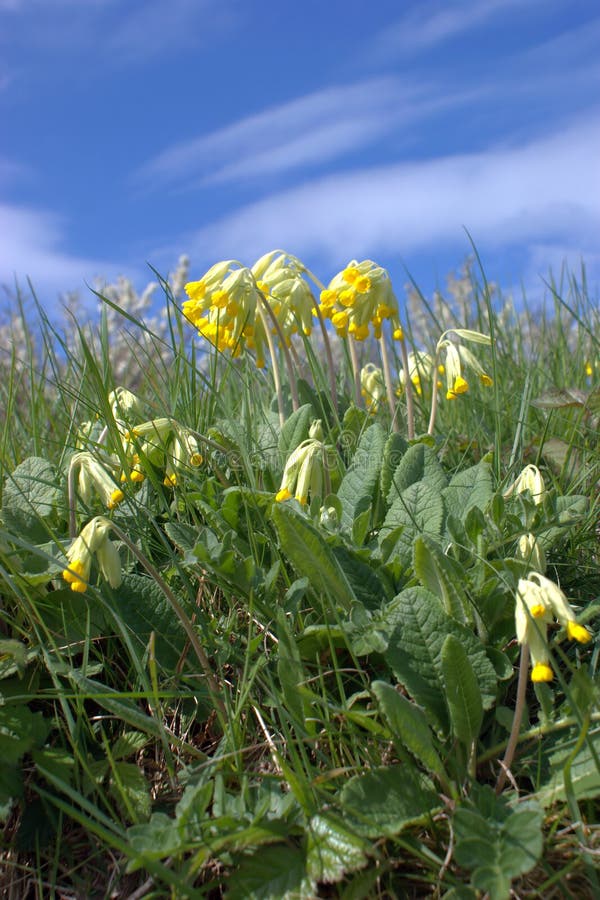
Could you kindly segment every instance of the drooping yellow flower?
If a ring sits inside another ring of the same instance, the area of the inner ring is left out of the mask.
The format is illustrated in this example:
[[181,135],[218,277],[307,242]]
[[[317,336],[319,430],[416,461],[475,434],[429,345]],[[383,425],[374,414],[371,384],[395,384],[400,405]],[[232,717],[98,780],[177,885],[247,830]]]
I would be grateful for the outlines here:
[[356,341],[364,341],[372,331],[376,339],[381,336],[384,321],[390,320],[395,336],[403,337],[398,318],[398,305],[387,271],[369,259],[359,262],[353,260],[340,272],[334,277],[326,289],[321,292],[319,308],[323,316],[330,319],[337,332],[342,336],[351,335]]
[[82,530],[80,534],[73,542],[66,555],[68,563],[62,574],[63,578],[74,592],[79,593],[85,592],[89,583],[92,561],[95,553],[100,570],[105,578],[113,588],[118,588],[122,580],[121,565],[118,550],[109,538],[111,524],[108,519],[99,516],[92,519]]
[[261,293],[251,270],[231,259],[214,265],[199,281],[186,283],[185,290],[189,298],[182,307],[185,316],[198,330],[199,334],[208,340],[221,352],[228,351],[236,358],[247,348],[256,351],[257,364],[264,363],[266,339],[262,319],[258,312],[258,305],[261,301]]
[[[453,400],[469,391],[469,383],[465,376],[465,367],[474,371],[484,386],[491,386],[493,380],[486,372],[477,358],[464,344],[456,342],[456,338],[481,344],[487,345],[491,343],[489,336],[469,329],[458,329],[451,329],[443,334],[438,342],[436,349],[436,360],[440,361],[443,354],[443,366],[447,384],[446,399]],[[452,335],[451,339],[447,335]]]
[[[112,511],[121,503],[125,495],[115,482],[114,477],[102,463],[90,452],[82,451],[73,455],[70,464],[70,470],[78,473],[78,484],[79,494],[86,504],[90,504],[94,493],[98,495],[105,507]],[[114,469],[118,466],[118,459],[106,456],[107,465]]]
[[367,363],[361,370],[360,375],[361,393],[365,400],[367,409],[371,414],[375,414],[379,408],[379,404],[384,397],[386,392],[384,378],[382,369],[376,366],[372,363]]
[[280,488],[275,497],[277,502],[282,502],[294,498],[302,505],[307,505],[309,497],[323,497],[324,472],[326,448],[322,441],[315,437],[310,437],[299,444],[290,455],[286,463]]
[[251,270],[261,291],[267,300],[287,341],[296,333],[301,332],[306,336],[312,333],[313,313],[316,300],[304,276],[311,275],[298,258],[278,249],[262,256],[253,266]]
[[591,635],[585,627],[577,623],[575,614],[566,597],[557,585],[540,573],[531,571],[526,578],[519,579],[515,607],[515,624],[517,640],[522,644],[527,644],[530,650],[532,666],[531,679],[535,682],[544,682],[553,680],[547,636],[547,626],[556,619],[566,630],[567,637],[580,643],[588,643],[591,639]]

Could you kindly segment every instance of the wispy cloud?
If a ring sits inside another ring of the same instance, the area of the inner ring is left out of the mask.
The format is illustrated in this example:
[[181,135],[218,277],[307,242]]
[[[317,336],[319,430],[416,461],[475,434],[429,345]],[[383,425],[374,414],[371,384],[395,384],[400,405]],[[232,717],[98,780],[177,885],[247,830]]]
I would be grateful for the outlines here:
[[297,169],[318,166],[353,153],[379,141],[388,134],[438,109],[465,103],[476,91],[441,95],[430,85],[411,85],[392,78],[376,78],[351,85],[330,87],[246,117],[224,128],[173,145],[145,164],[134,176],[137,183],[148,186],[183,183],[189,190],[190,184],[205,185],[264,176],[271,176]]
[[105,59],[107,66],[148,62],[158,56],[175,53],[191,46],[202,46],[209,38],[221,33],[237,21],[231,0],[138,0],[124,4],[115,0],[10,0],[0,0],[0,43],[12,49],[22,48],[53,52],[58,50],[66,54],[78,54],[102,45],[106,51]]
[[[425,0],[414,5],[375,39],[374,50],[380,57],[399,53],[412,55],[432,48],[462,34],[484,25],[496,16],[510,9],[524,8],[523,0]],[[534,4],[540,0],[533,0]]]
[[0,233],[4,236],[0,248],[0,285],[12,291],[16,283],[24,287],[29,277],[35,287],[46,296],[54,297],[66,291],[79,289],[84,291],[86,282],[90,284],[97,277],[112,279],[119,273],[119,268],[112,262],[81,257],[69,253],[64,247],[66,243],[64,223],[61,218],[47,211],[21,206],[0,203]]
[[577,121],[560,133],[519,146],[360,170],[314,180],[294,189],[271,195],[179,240],[195,258],[208,262],[233,255],[249,261],[276,245],[295,253],[313,255],[339,265],[348,257],[392,253],[399,256],[428,247],[434,247],[439,240],[463,247],[466,239],[462,228],[467,227],[478,243],[497,248],[531,240],[537,243],[563,241],[568,234],[571,247],[582,240],[582,251],[599,249],[592,237],[600,227],[600,194],[592,187],[600,183],[600,119]]

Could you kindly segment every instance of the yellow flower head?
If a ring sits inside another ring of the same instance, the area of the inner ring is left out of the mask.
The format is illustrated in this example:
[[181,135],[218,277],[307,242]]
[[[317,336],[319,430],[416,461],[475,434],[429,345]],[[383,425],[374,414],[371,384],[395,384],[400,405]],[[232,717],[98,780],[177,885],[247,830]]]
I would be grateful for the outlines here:
[[521,494],[529,491],[535,504],[541,503],[545,494],[545,486],[543,478],[538,468],[534,465],[527,465],[520,473],[516,479],[503,493],[504,498],[508,498],[516,494]]
[[322,497],[323,493],[324,472],[326,448],[322,441],[314,438],[309,438],[299,444],[289,457],[286,463],[280,488],[275,497],[276,501],[281,502],[294,498],[302,505],[307,505],[309,497]]
[[[436,348],[436,357],[439,361],[441,353],[445,355],[442,365],[447,384],[446,399],[453,400],[469,391],[469,383],[465,375],[465,368],[474,371],[484,385],[489,387],[493,381],[483,368],[475,355],[462,343],[457,343],[456,338],[480,344],[489,345],[491,340],[487,335],[468,329],[450,329],[441,336]],[[450,334],[454,335],[451,339],[446,336]]]
[[84,527],[67,552],[67,566],[62,573],[63,578],[74,592],[81,593],[86,591],[89,581],[93,556],[95,553],[100,570],[113,589],[119,587],[122,581],[121,566],[118,550],[108,537],[111,527],[110,521],[103,517],[99,516],[94,518]]
[[334,277],[326,289],[321,292],[320,309],[323,316],[329,318],[339,334],[343,336],[351,334],[356,341],[364,341],[372,331],[375,337],[381,337],[382,321],[391,320],[394,331],[400,333],[401,329],[398,320],[398,305],[387,271],[370,260],[359,262],[353,260],[340,272]]
[[553,677],[549,659],[549,650],[547,638],[547,626],[556,619],[566,629],[568,638],[583,643],[588,643],[592,636],[585,627],[577,623],[575,614],[566,597],[557,585],[540,573],[531,571],[526,578],[519,579],[515,609],[515,624],[517,640],[529,646],[532,664],[532,680],[537,682],[550,681]]
[[304,275],[310,273],[298,258],[282,251],[276,250],[269,253],[259,259],[254,265],[251,270],[261,291],[267,300],[277,319],[285,338],[289,339],[293,334],[300,332],[307,336],[312,333],[313,311],[316,301]]
[[251,335],[252,341],[248,348],[256,350],[257,358],[264,358],[265,332],[261,317],[258,313],[258,305],[261,301],[261,293],[251,270],[232,260],[228,260],[214,265],[199,281],[186,283],[185,290],[188,296],[182,307],[185,317],[197,328],[199,333],[221,352],[229,351],[234,358],[245,350]]

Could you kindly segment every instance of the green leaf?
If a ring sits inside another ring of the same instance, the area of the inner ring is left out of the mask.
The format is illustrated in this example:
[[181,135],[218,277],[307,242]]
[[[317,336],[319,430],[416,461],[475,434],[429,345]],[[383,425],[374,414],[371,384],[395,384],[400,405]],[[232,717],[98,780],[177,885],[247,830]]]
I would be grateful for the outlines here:
[[543,811],[537,803],[530,801],[512,806],[505,797],[496,797],[491,787],[475,785],[472,797],[456,810],[453,821],[456,844],[454,857],[457,863],[473,872],[472,881],[473,887],[490,894],[490,900],[504,900],[509,897],[512,879],[529,871],[535,866],[541,855],[543,846]]
[[127,835],[130,846],[141,859],[141,864],[146,859],[160,859],[172,855],[182,848],[184,841],[178,830],[175,820],[161,812],[155,812],[148,823],[134,825],[128,828]]
[[151,809],[151,801],[149,785],[143,773],[136,764],[119,761],[112,766],[109,784],[109,791],[119,804],[126,817],[134,821],[146,820],[150,817]]
[[352,534],[354,523],[358,516],[370,510],[372,506],[375,492],[379,479],[385,442],[385,436],[382,427],[376,423],[366,429],[361,438],[351,463],[339,486],[338,493],[342,506],[341,529],[347,533]]
[[[572,762],[570,770],[570,779],[574,796],[577,800],[597,798],[600,794],[600,772],[596,761],[600,755],[600,726],[589,731],[585,742]],[[565,801],[567,797],[564,774],[565,766],[572,755],[580,736],[579,729],[575,729],[562,736],[552,747],[551,751],[548,755],[549,774],[535,797],[546,807],[558,801]]]
[[308,827],[307,860],[307,871],[310,878],[318,882],[332,883],[341,880],[346,873],[362,868],[367,862],[366,853],[370,846],[364,839],[353,833],[344,821],[332,813],[326,812],[312,817]]
[[148,744],[149,740],[148,736],[142,732],[132,731],[123,731],[117,738],[111,749],[111,754],[114,760],[124,759],[137,753],[143,749]]
[[11,766],[17,763],[25,753],[42,746],[51,728],[51,723],[43,717],[41,712],[33,712],[25,705],[14,706],[13,705],[0,706],[0,759],[3,765]]
[[416,821],[439,805],[438,797],[433,791],[422,784],[415,771],[406,764],[375,768],[366,773],[353,777],[342,789],[339,800],[343,810],[357,833],[369,838],[390,837],[395,835],[408,825]]
[[418,481],[405,489],[394,501],[388,512],[379,534],[379,543],[381,547],[385,542],[389,560],[398,559],[402,565],[408,566],[412,559],[412,550],[414,539],[425,532],[435,535],[441,534],[444,515],[444,505],[439,489],[428,481]]
[[324,542],[322,534],[306,519],[284,504],[273,504],[272,517],[284,553],[290,560],[299,575],[308,577],[313,589],[329,596],[343,608],[349,610],[352,603],[356,598],[345,575],[328,545]]
[[443,491],[444,499],[447,511],[460,521],[464,522],[466,515],[474,506],[484,512],[493,494],[492,466],[488,461],[482,460],[476,465],[458,472],[452,477],[449,484]]
[[407,748],[416,759],[420,763],[443,782],[447,780],[445,769],[434,746],[432,733],[422,710],[397,691],[390,685],[381,681],[374,681],[371,686],[376,697],[383,716],[396,742]]
[[423,586],[439,597],[446,612],[458,620],[464,622],[470,619],[470,610],[468,598],[462,586],[464,579],[464,573],[457,564],[443,553],[436,540],[426,533],[416,537],[413,548],[413,562],[415,573]]
[[281,429],[278,441],[278,450],[282,457],[281,461],[283,466],[287,458],[298,446],[301,442],[309,437],[309,430],[311,422],[315,417],[314,410],[312,404],[308,403],[301,406],[286,420]]
[[402,457],[393,474],[387,498],[388,502],[392,502],[398,497],[410,486],[421,481],[425,481],[438,492],[442,491],[446,486],[447,478],[434,450],[422,442],[410,446]]
[[264,847],[251,856],[244,858],[233,876],[226,895],[229,900],[312,900],[314,896],[314,884],[306,872],[306,858],[304,850],[289,844],[276,844]]
[[441,657],[443,678],[445,683],[447,700],[453,732],[457,739],[468,748],[478,737],[483,717],[483,707],[480,689],[468,655],[461,642],[455,635],[449,633],[443,644]]
[[409,447],[408,443],[402,435],[393,431],[389,436],[385,443],[380,478],[380,488],[382,496],[387,498],[392,482],[393,476]]
[[130,638],[136,648],[143,654],[149,644],[151,632],[155,632],[155,652],[158,663],[168,669],[174,669],[179,660],[186,642],[185,632],[161,589],[151,578],[134,574],[124,575],[122,584],[118,591],[112,592],[108,601],[113,607],[115,615],[126,627]]
[[38,457],[27,457],[13,472],[5,481],[2,497],[2,508],[4,513],[18,509],[42,518],[47,518],[53,513],[55,506],[61,498],[61,490],[58,486],[58,481],[54,467],[46,459]]
[[386,595],[386,588],[382,580],[374,569],[373,563],[364,556],[365,550],[357,551],[343,545],[332,546],[332,551],[350,585],[355,597],[368,608],[379,608]]
[[428,717],[437,729],[447,733],[449,726],[448,708],[445,697],[445,684],[442,666],[442,646],[448,634],[454,635],[462,644],[467,654],[481,690],[483,709],[489,708],[495,700],[497,679],[494,669],[488,658],[484,647],[470,629],[445,613],[437,597],[422,587],[414,587],[402,591],[394,602],[394,620],[398,623],[390,638],[385,656],[398,680],[403,684],[417,703],[423,707]]

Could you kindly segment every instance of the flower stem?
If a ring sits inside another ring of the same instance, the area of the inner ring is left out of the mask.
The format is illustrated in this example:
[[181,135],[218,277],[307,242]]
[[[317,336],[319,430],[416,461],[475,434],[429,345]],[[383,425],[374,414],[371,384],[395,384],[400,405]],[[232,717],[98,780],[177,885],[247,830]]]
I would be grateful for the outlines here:
[[383,334],[379,339],[383,368],[387,399],[391,417],[392,426],[393,432],[399,432],[400,428],[397,415],[397,411],[392,382],[391,369],[387,347]]
[[518,742],[525,702],[529,664],[529,647],[524,643],[521,647],[516,701],[511,731],[495,789],[496,795],[500,793],[506,781],[508,773],[512,764],[516,747]]
[[353,373],[354,396],[355,404],[360,407],[361,399],[360,370],[359,370],[355,344],[354,340],[347,337],[346,340],[349,351]]
[[285,410],[282,391],[280,373],[273,340],[269,325],[265,318],[265,314],[262,308],[259,308],[259,314],[263,323],[272,363],[272,368],[273,376],[277,397],[280,426],[283,426],[285,419]]
[[403,336],[400,340],[400,348],[403,368],[406,374],[405,381],[406,410],[407,414],[407,436],[409,440],[413,440],[415,435],[414,422],[414,409],[412,387],[412,382],[410,377],[409,368],[408,352],[405,340]]
[[323,340],[327,363],[332,402],[336,415],[338,416],[337,387],[331,346],[323,317],[317,303],[315,309],[319,323]]
[[[261,293],[260,298],[262,305],[262,312],[266,311],[271,320],[279,338],[287,369],[292,401],[292,407],[295,412],[299,407],[299,400],[297,391],[296,378],[290,352],[285,337],[278,319],[265,297]],[[263,315],[263,320],[273,364],[276,365],[270,329],[267,328],[267,324]]]
[[428,435],[433,435],[434,431],[438,404],[438,388],[437,383],[438,361],[437,351],[433,360],[432,374],[432,396],[430,416],[428,427]]

